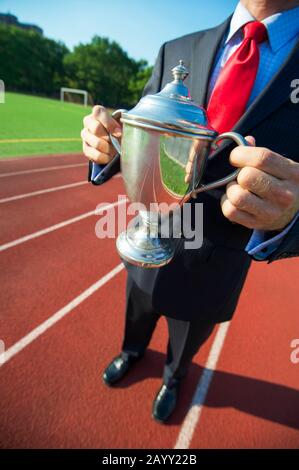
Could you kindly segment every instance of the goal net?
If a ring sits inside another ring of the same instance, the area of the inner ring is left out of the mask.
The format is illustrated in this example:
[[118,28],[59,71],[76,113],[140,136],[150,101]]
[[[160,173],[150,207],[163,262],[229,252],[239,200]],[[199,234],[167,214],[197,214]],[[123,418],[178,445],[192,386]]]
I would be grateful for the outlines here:
[[85,90],[77,89],[62,87],[60,90],[60,100],[69,102],[81,104],[83,103],[84,107],[88,105],[88,97],[89,99],[88,92]]

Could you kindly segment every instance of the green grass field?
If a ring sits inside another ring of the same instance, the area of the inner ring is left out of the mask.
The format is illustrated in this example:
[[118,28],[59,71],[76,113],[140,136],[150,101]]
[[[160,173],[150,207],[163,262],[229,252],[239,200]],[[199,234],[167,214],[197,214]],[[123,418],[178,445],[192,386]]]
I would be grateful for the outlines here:
[[[5,103],[0,105],[0,158],[22,156],[76,152],[80,152],[82,148],[80,136],[80,132],[82,128],[82,120],[84,116],[90,112],[90,108],[85,107],[77,104],[65,103],[55,100],[7,92],[5,95]],[[60,141],[55,141],[55,139],[63,139]]]
[[[30,156],[63,153],[80,152],[82,148],[80,133],[82,126],[82,119],[92,109],[77,104],[65,103],[55,100],[7,92],[5,96],[5,103],[0,105],[0,158]],[[188,185],[184,183],[185,170],[169,158],[162,151],[161,158],[161,168],[163,180],[168,188],[178,195],[184,195],[188,189]]]
[[170,160],[161,147],[160,152],[161,150],[161,160],[160,158],[161,167],[162,179],[167,188],[172,192],[178,196],[184,196],[187,192],[189,185],[184,182],[185,178],[185,170],[179,165],[172,160]]

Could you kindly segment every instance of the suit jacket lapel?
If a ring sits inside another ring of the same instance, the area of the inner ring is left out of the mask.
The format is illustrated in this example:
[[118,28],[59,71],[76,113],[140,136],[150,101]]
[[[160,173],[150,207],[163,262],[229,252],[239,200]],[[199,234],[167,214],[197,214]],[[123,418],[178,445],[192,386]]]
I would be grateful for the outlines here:
[[[291,85],[292,80],[298,76],[299,52],[299,40],[296,45],[280,69],[267,86],[254,101],[234,127],[233,131],[238,132],[245,136],[249,134],[252,129],[289,99],[292,90]],[[209,165],[212,167],[215,163],[219,164],[220,156],[219,158],[219,153],[228,147],[231,143],[227,142],[219,147],[213,154]],[[223,162],[225,168],[231,170],[232,166],[227,162]]]
[[205,105],[209,79],[216,55],[224,35],[230,23],[231,17],[229,17],[225,22],[215,28],[206,31],[203,36],[201,35],[196,37],[194,46],[193,47],[192,58],[191,62],[192,66],[190,77],[191,84],[190,85],[190,89],[193,100],[198,104]]
[[294,78],[297,78],[299,69],[299,40],[287,59],[274,77],[247,110],[245,113],[235,126],[234,130],[238,132],[246,132],[255,126],[274,111],[286,101],[290,98],[291,90],[291,83]]

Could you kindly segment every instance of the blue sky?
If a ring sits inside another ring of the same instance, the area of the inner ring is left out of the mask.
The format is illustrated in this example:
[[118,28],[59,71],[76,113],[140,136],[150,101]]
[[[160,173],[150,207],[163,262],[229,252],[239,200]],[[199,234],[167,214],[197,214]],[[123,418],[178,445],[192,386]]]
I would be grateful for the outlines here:
[[80,42],[88,42],[94,34],[105,36],[118,41],[131,57],[137,59],[146,58],[152,65],[154,61],[160,45],[167,40],[216,25],[223,21],[234,9],[238,1],[234,0],[97,0],[0,0],[0,12],[5,13],[9,12],[16,15],[20,21],[34,23],[43,28],[45,36],[63,41],[67,46],[71,48]]

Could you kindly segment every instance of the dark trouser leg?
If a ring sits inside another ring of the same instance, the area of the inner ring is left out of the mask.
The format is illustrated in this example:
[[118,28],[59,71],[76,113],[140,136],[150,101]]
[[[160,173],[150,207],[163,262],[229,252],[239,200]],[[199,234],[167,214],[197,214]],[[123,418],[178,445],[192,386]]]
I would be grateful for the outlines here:
[[122,347],[123,355],[129,355],[138,356],[143,354],[150,341],[153,332],[160,315],[156,312],[154,310],[151,303],[151,297],[139,288],[129,274],[127,280],[126,305],[125,334]]
[[167,357],[163,375],[163,379],[165,384],[170,387],[186,375],[188,367],[191,362],[193,357],[202,345],[210,336],[216,324],[211,324],[198,319],[190,321],[177,320],[169,318],[167,319],[169,334],[169,340],[167,350]]

